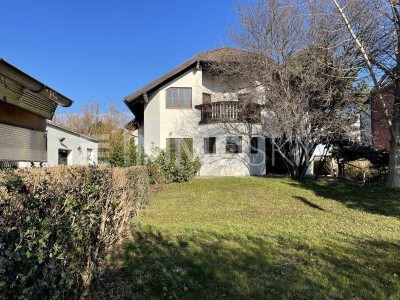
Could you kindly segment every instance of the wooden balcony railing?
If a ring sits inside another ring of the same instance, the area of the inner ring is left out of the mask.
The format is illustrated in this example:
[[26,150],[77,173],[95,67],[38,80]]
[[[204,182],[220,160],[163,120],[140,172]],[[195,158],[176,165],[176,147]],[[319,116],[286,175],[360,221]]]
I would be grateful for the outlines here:
[[219,101],[217,102],[208,103],[206,104],[196,105],[195,108],[201,111],[201,119],[200,123],[206,124],[211,123],[243,122],[260,123],[261,121],[260,119],[261,105],[251,102],[227,101]]

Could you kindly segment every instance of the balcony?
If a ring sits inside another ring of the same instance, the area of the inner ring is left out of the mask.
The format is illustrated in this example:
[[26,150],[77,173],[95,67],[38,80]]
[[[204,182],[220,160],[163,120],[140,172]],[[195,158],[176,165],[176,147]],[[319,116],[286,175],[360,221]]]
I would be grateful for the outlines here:
[[240,123],[254,123],[256,124],[261,123],[260,115],[261,109],[261,105],[256,103],[247,101],[243,102],[235,101],[220,101],[216,102],[213,102],[194,106],[196,109],[201,111],[201,119],[200,124],[221,123],[235,122]]

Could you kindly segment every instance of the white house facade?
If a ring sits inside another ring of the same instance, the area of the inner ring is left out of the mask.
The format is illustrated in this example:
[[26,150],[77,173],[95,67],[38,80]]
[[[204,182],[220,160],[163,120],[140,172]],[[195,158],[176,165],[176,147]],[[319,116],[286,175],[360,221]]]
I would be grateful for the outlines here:
[[[47,160],[43,163],[33,162],[34,166],[51,166],[49,167],[60,165],[96,165],[98,162],[98,150],[99,142],[96,140],[56,125],[47,122],[46,129],[47,151]],[[21,162],[18,167],[28,167],[33,166],[31,162]]]
[[125,102],[134,114],[138,138],[138,146],[143,148],[144,152],[151,155],[156,148],[166,149],[171,143],[178,144],[187,143],[191,146],[194,153],[203,161],[199,176],[236,176],[263,175],[275,167],[282,167],[283,161],[271,142],[263,136],[261,122],[242,122],[238,113],[238,106],[241,97],[246,95],[245,88],[241,87],[239,82],[224,83],[216,79],[208,69],[207,63],[217,60],[219,55],[234,54],[237,50],[229,48],[223,48],[205,52],[198,55],[129,96],[125,98]]

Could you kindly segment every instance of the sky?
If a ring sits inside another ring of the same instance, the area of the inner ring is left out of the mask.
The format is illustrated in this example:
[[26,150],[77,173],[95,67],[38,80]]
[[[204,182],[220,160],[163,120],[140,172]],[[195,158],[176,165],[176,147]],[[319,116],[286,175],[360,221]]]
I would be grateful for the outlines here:
[[236,0],[204,0],[200,1],[184,0],[132,0],[128,1],[56,0],[1,0],[0,16],[0,57],[74,101],[72,108],[58,108],[58,113],[79,112],[86,103],[97,99],[105,108],[111,102],[115,103],[120,111],[129,111],[123,102],[123,98],[200,52],[230,44],[229,39],[229,30],[234,26],[236,18],[235,9],[240,2]]

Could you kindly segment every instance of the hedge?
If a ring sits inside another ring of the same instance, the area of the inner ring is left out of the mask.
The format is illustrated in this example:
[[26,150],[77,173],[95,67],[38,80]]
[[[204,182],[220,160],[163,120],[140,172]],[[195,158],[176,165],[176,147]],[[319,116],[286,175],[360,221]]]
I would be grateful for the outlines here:
[[15,298],[24,299],[46,299],[81,298],[87,295],[94,275],[98,269],[99,264],[106,256],[114,245],[120,241],[124,233],[130,228],[132,219],[148,201],[148,176],[145,167],[116,168],[102,167],[55,167],[57,168],[11,170],[0,172],[0,298],[5,299]]

